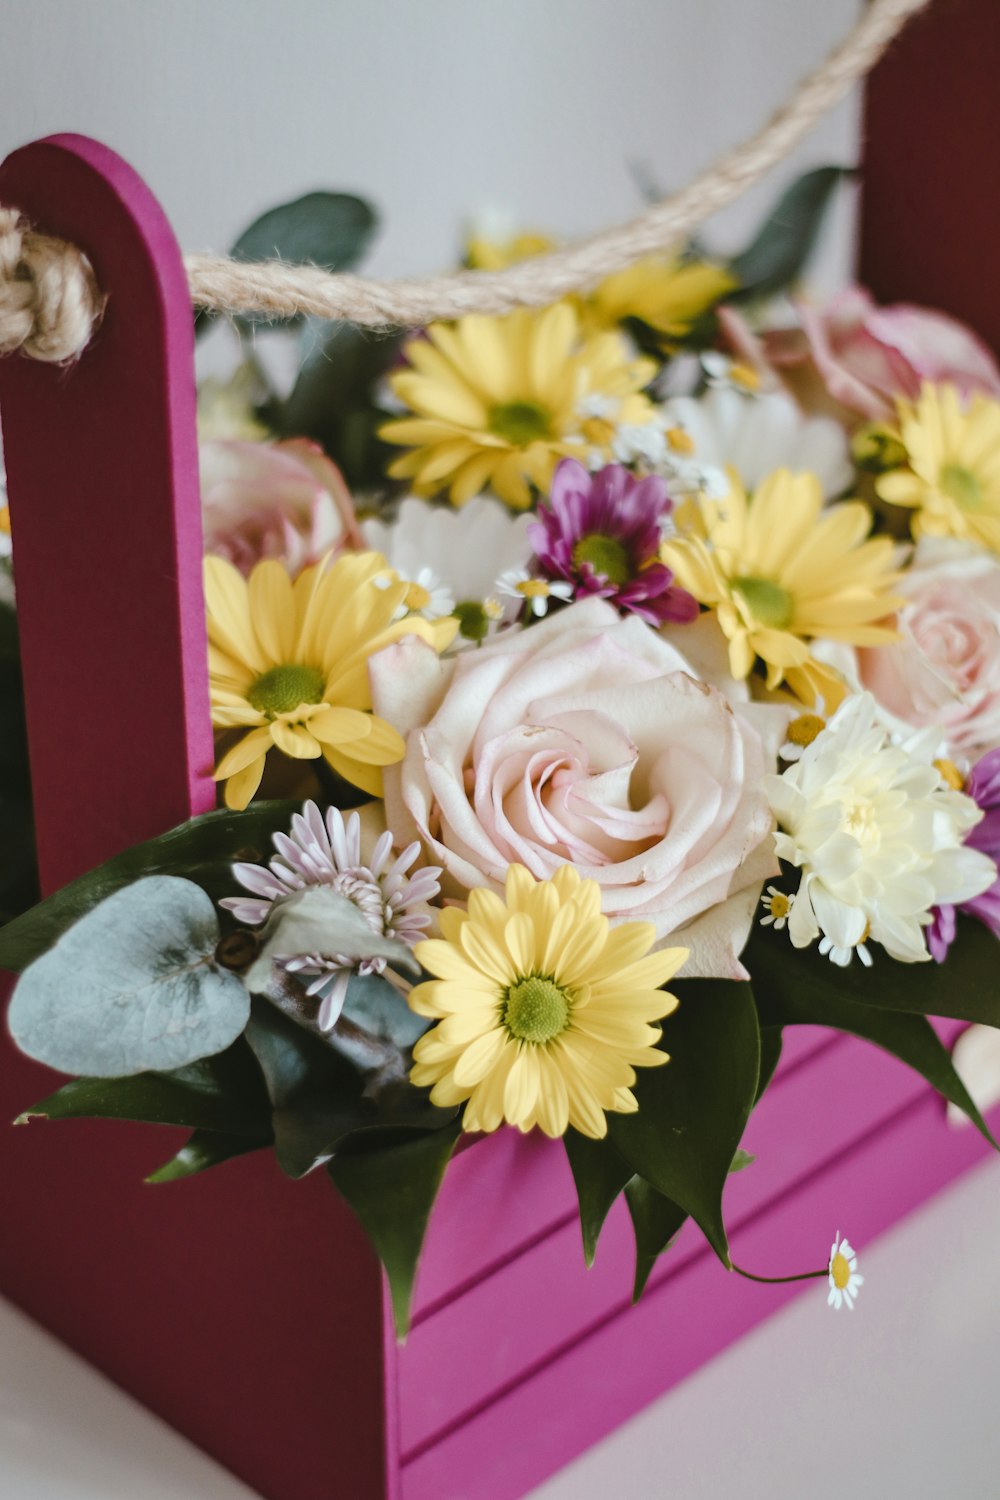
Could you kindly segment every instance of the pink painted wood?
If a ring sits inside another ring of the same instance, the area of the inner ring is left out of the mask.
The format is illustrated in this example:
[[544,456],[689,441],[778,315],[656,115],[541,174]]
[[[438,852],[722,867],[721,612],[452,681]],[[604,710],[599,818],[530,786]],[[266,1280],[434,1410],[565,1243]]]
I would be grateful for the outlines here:
[[[613,1215],[594,1276],[583,1272],[567,1174],[559,1147],[509,1134],[471,1145],[454,1164],[428,1240],[410,1345],[400,1354],[390,1336],[381,1277],[357,1226],[320,1177],[292,1188],[267,1157],[247,1158],[173,1189],[146,1190],[140,1177],[177,1147],[173,1132],[89,1121],[20,1131],[0,1152],[0,1288],[271,1500],[513,1500],[769,1313],[796,1289],[752,1287],[728,1277],[689,1230],[637,1309],[628,1307],[631,1248],[623,1214]],[[0,365],[0,398],[8,456],[43,865],[47,886],[208,804],[210,748],[205,690],[190,315],[177,247],[159,208],[131,170],[105,149],[71,136],[25,149],[0,168],[0,199],[87,249],[112,300],[99,340],[72,371],[42,370],[21,358]],[[899,1065],[865,1048],[798,1032],[747,1138],[762,1160],[729,1187],[738,1251],[747,1263],[772,1266],[778,1244],[790,1263],[811,1263],[826,1245],[834,1207],[861,1243],[984,1154],[978,1136],[946,1132],[939,1107]],[[2,1043],[0,1118],[9,1118],[53,1086],[53,1077]]]
[[15,152],[0,168],[0,201],[87,250],[109,304],[98,336],[78,364],[65,370],[25,358],[0,360],[0,399],[13,533],[16,537],[19,609],[40,864],[45,889],[50,890],[131,844],[213,806],[212,741],[207,698],[192,323],[186,278],[170,225],[147,188],[113,152],[80,137],[62,135]]

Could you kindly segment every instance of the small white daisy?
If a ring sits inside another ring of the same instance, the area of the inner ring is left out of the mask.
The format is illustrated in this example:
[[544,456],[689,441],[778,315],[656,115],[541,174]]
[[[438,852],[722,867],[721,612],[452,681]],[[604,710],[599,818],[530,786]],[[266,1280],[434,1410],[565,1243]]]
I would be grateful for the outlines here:
[[720,352],[710,350],[702,353],[700,359],[705,378],[709,386],[727,389],[735,389],[745,394],[756,394],[760,387],[760,376],[753,367]]
[[858,1263],[856,1253],[845,1236],[842,1240],[838,1232],[832,1245],[829,1266],[829,1286],[828,1305],[838,1310],[844,1305],[852,1311],[860,1287],[864,1281],[864,1277],[857,1272]]
[[637,464],[657,472],[669,457],[669,451],[667,434],[663,427],[654,422],[644,424],[623,424],[617,427],[612,442],[612,454],[616,462],[626,465]]
[[[408,614],[416,614],[430,621],[451,615],[455,609],[455,600],[449,588],[440,582],[432,568],[426,566],[418,569],[413,577],[403,573],[396,573],[397,578],[408,585],[407,594],[397,610],[395,618],[403,618]],[[393,581],[387,576],[374,579],[375,586],[384,589]]]
[[571,601],[574,593],[573,586],[569,581],[554,581],[531,576],[525,568],[516,568],[503,573],[496,581],[496,593],[517,600],[533,617],[542,618],[547,614],[550,600],[555,599],[565,602]]
[[[415,841],[392,861],[392,834],[386,830],[379,836],[366,863],[362,855],[361,820],[356,811],[345,819],[337,808],[328,809],[325,817],[311,800],[292,818],[290,834],[277,833],[272,836],[276,854],[267,866],[238,862],[232,866],[235,879],[252,895],[226,898],[218,903],[244,925],[259,926],[288,898],[312,886],[328,887],[353,902],[375,933],[414,946],[432,920],[425,907],[438,895],[440,868],[428,866],[407,875],[421,849]],[[384,974],[386,958],[374,957],[359,962],[341,954],[312,952],[281,954],[277,961],[285,970],[309,981],[305,991],[321,1001],[317,1022],[323,1031],[332,1030],[341,1014],[351,974]]]
[[592,392],[583,397],[577,404],[576,413],[583,421],[595,419],[613,422],[619,411],[621,404],[619,399],[602,392]]
[[766,894],[762,896],[761,900],[766,912],[765,916],[760,919],[760,926],[774,926],[777,931],[785,929],[794,901],[794,896],[781,891],[773,885],[768,885]]
[[803,753],[826,727],[825,701],[819,697],[812,710],[801,713],[790,721],[785,740],[778,752],[781,760],[789,763],[799,760]]

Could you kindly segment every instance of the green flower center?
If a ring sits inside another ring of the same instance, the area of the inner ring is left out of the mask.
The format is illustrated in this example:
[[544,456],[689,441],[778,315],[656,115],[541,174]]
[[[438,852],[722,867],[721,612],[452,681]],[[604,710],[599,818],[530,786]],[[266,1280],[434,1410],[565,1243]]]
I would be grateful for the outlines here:
[[302,704],[318,704],[324,700],[325,677],[315,668],[292,664],[272,667],[257,679],[248,690],[247,698],[252,706],[272,719],[282,714],[291,712]]
[[739,594],[755,621],[766,628],[782,630],[790,626],[794,613],[794,599],[788,591],[770,580],[750,575],[736,578],[732,585],[735,592]]
[[495,406],[489,411],[488,430],[513,446],[522,447],[541,439],[548,439],[551,435],[551,414],[538,403],[532,402],[513,401]]
[[975,473],[965,466],[957,464],[944,464],[941,469],[939,479],[940,488],[962,509],[975,511],[981,509],[983,504],[983,495],[981,485]]
[[520,980],[508,990],[504,1005],[502,1019],[513,1037],[519,1040],[539,1044],[551,1041],[566,1029],[569,1020],[570,1002],[566,992],[551,979],[541,976],[530,976]]
[[584,535],[575,545],[572,554],[574,564],[579,567],[584,564],[589,564],[595,575],[605,577],[609,583],[618,586],[624,585],[631,577],[631,561],[628,551],[618,539],[599,533]]

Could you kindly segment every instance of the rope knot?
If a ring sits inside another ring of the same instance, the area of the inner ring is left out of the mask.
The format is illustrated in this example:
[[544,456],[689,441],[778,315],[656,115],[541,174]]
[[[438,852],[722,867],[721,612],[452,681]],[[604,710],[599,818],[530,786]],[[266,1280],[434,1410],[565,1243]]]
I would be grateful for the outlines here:
[[0,209],[0,356],[21,351],[38,360],[55,363],[71,362],[84,351],[105,307],[91,265],[81,251],[61,239],[36,233],[16,209]]

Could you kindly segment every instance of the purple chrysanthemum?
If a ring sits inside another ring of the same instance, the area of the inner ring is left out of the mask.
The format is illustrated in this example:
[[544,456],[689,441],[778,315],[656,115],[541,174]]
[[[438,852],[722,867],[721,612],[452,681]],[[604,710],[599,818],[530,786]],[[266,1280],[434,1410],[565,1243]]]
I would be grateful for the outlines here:
[[[279,903],[311,886],[327,886],[352,901],[377,935],[397,939],[413,947],[431,921],[423,907],[438,895],[440,867],[426,867],[406,876],[421,848],[415,841],[391,862],[392,836],[387,830],[378,839],[367,864],[362,860],[360,815],[353,811],[346,820],[337,808],[329,808],[325,817],[311,800],[292,818],[290,835],[279,832],[272,836],[276,854],[267,867],[250,863],[235,863],[232,868],[237,881],[252,895],[226,898],[219,903],[245,925],[259,926]],[[351,974],[383,974],[387,959],[378,956],[362,960],[323,951],[280,956],[281,967],[308,982],[307,993],[322,1000],[317,1022],[323,1030],[331,1030],[341,1014]]]
[[592,475],[575,459],[562,459],[555,472],[548,504],[539,506],[538,519],[527,531],[541,573],[548,578],[568,580],[573,586],[576,599],[594,595],[610,599],[621,611],[633,613],[652,625],[693,620],[699,605],[690,594],[674,585],[672,572],[659,559],[663,521],[673,507],[663,480],[656,475],[638,479],[620,464],[609,465]]
[[[1000,747],[990,751],[975,764],[964,789],[984,813],[982,820],[971,829],[965,841],[966,846],[979,850],[1000,864]],[[927,932],[928,946],[933,958],[942,963],[956,934],[956,907],[949,905],[934,908],[933,921]],[[958,909],[976,917],[1000,939],[1000,874],[997,880],[984,892],[961,904]]]

